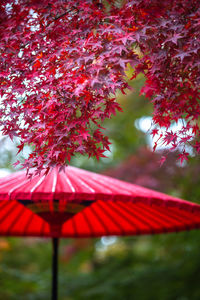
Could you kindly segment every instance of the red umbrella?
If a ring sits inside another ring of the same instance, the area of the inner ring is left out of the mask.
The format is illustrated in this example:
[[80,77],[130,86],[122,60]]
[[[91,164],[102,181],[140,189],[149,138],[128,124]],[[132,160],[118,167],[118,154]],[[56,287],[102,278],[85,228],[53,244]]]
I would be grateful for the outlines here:
[[59,173],[57,168],[52,169],[48,175],[34,176],[30,181],[26,176],[26,172],[23,171],[17,172],[0,179],[0,235],[9,236],[33,236],[52,237],[54,250],[53,261],[53,270],[52,299],[57,300],[57,266],[58,238],[63,237],[94,237],[114,235],[134,235],[162,233],[200,228],[200,205],[195,204],[148,189],[106,176],[101,175],[73,167],[68,166],[65,170]]

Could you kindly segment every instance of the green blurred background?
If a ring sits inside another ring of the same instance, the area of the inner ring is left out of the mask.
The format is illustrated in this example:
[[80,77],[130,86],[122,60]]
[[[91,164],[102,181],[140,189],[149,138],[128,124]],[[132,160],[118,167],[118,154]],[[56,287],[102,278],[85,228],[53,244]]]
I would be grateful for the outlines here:
[[[97,239],[62,239],[60,243],[59,264],[59,300],[130,300],[135,299],[140,300],[200,300],[200,230],[194,230],[189,232],[176,233],[163,235],[120,238],[113,237]],[[157,190],[195,202],[199,202],[200,196],[199,159],[192,154],[189,162],[181,166],[177,161],[177,153],[169,153],[168,148],[158,148],[157,152],[152,152],[152,141],[149,134],[153,109],[150,101],[139,95],[139,90],[145,80],[141,77],[130,83],[135,90],[126,96],[119,94],[118,99],[124,111],[118,114],[110,120],[106,121],[104,125],[111,142],[111,152],[106,153],[108,157],[99,161],[80,156],[73,159],[72,165],[94,171],[99,172]],[[28,238],[12,238],[0,237],[0,299],[7,300],[43,300],[50,299],[51,287],[51,263],[52,247],[50,239]],[[0,166],[2,175],[14,170],[12,164],[16,159],[16,146],[6,138],[0,137]],[[159,162],[161,157],[167,153],[167,161],[160,167]],[[27,156],[30,149],[26,146],[23,155]]]

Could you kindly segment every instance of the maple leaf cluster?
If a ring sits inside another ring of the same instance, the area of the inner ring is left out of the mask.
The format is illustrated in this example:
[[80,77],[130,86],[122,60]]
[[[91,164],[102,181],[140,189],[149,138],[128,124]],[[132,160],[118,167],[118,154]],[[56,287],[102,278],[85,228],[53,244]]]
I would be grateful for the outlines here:
[[[200,2],[197,0],[176,0],[162,1],[154,0],[150,1],[146,0],[136,0],[134,1],[128,1],[124,7],[121,14],[124,18],[123,22],[124,26],[129,26],[129,30],[133,32],[142,53],[140,61],[134,73],[135,77],[139,72],[143,72],[146,78],[146,82],[141,91],[145,95],[150,98],[154,106],[154,114],[153,118],[154,124],[152,135],[155,135],[155,131],[159,132],[158,128],[165,127],[165,132],[161,131],[158,139],[164,144],[171,145],[171,150],[179,150],[181,154],[179,156],[180,162],[188,159],[187,145],[198,153],[200,152],[200,132],[199,127],[200,105]],[[182,127],[175,132],[170,131],[170,126],[173,121],[177,122],[180,120],[184,120]],[[157,144],[155,142],[155,149]]]
[[[1,0],[0,7],[0,93],[1,98],[0,111],[0,123],[3,133],[12,137],[17,135],[20,139],[19,152],[27,144],[32,145],[33,150],[23,165],[25,168],[35,167],[39,170],[69,163],[71,156],[79,153],[100,158],[109,146],[108,138],[102,132],[102,123],[106,118],[110,118],[120,107],[116,100],[117,89],[124,93],[128,86],[125,76],[125,72],[128,62],[134,70],[133,78],[142,71],[147,79],[146,83],[141,92],[145,93],[147,97],[151,97],[154,104],[154,121],[159,127],[166,126],[166,136],[163,136],[163,143],[169,135],[168,129],[171,121],[177,121],[181,118],[186,118],[186,125],[182,128],[181,139],[178,131],[172,139],[174,149],[183,144],[182,155],[186,155],[185,146],[189,141],[199,153],[200,145],[198,140],[199,134],[199,127],[197,122],[200,111],[199,105],[200,31],[200,11],[198,1],[190,0],[162,1],[154,1],[141,0],[127,1],[120,7],[115,5],[114,1],[110,1],[109,9],[98,1],[33,0],[29,1],[23,0]],[[141,51],[135,51],[136,44]]]
[[[71,156],[78,153],[98,157],[103,156],[104,150],[109,148],[108,138],[101,132],[101,124],[105,118],[109,117],[121,108],[114,98],[117,89],[123,90],[128,87],[123,77],[125,68],[128,62],[132,63],[137,60],[137,55],[133,53],[131,37],[124,37],[124,32],[111,21],[107,20],[105,12],[98,3],[90,1],[65,1],[61,0],[43,1],[28,1],[22,0],[17,2],[13,1],[3,1],[0,6],[1,10],[0,17],[0,33],[1,65],[0,82],[2,99],[0,108],[1,122],[4,134],[8,134],[11,138],[16,135],[20,137],[21,142],[18,148],[21,152],[25,144],[33,145],[33,151],[25,162],[24,167],[35,167],[40,169],[57,165],[63,165],[70,161]],[[126,48],[124,44],[124,38],[126,39]]]

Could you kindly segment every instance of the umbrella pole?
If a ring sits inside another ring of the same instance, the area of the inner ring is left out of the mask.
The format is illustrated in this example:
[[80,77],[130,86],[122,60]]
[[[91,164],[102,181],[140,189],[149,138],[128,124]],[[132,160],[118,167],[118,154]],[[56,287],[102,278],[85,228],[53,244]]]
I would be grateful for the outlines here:
[[58,251],[59,239],[57,238],[52,238],[53,251],[52,262],[52,300],[57,300],[58,292]]

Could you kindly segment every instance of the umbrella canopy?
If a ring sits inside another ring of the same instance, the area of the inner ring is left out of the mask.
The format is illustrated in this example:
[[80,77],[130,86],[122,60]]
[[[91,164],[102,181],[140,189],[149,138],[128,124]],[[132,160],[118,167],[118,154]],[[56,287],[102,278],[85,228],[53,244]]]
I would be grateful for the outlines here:
[[200,205],[195,204],[148,189],[106,176],[69,166],[65,170],[59,173],[57,168],[52,169],[47,176],[43,175],[34,176],[31,180],[26,177],[26,171],[17,172],[0,179],[0,235],[13,236],[34,236],[57,237],[93,237],[115,235],[129,235],[150,234],[186,230],[200,227]]
[[115,235],[130,235],[149,234],[187,230],[200,227],[200,205],[195,204],[148,189],[105,176],[68,166],[65,171],[59,173],[57,168],[52,169],[48,175],[34,176],[31,180],[26,177],[26,171],[17,172],[0,179],[0,235],[9,236],[31,236],[52,237],[53,246],[52,267],[52,300],[57,300],[58,244],[59,237],[93,237]]

